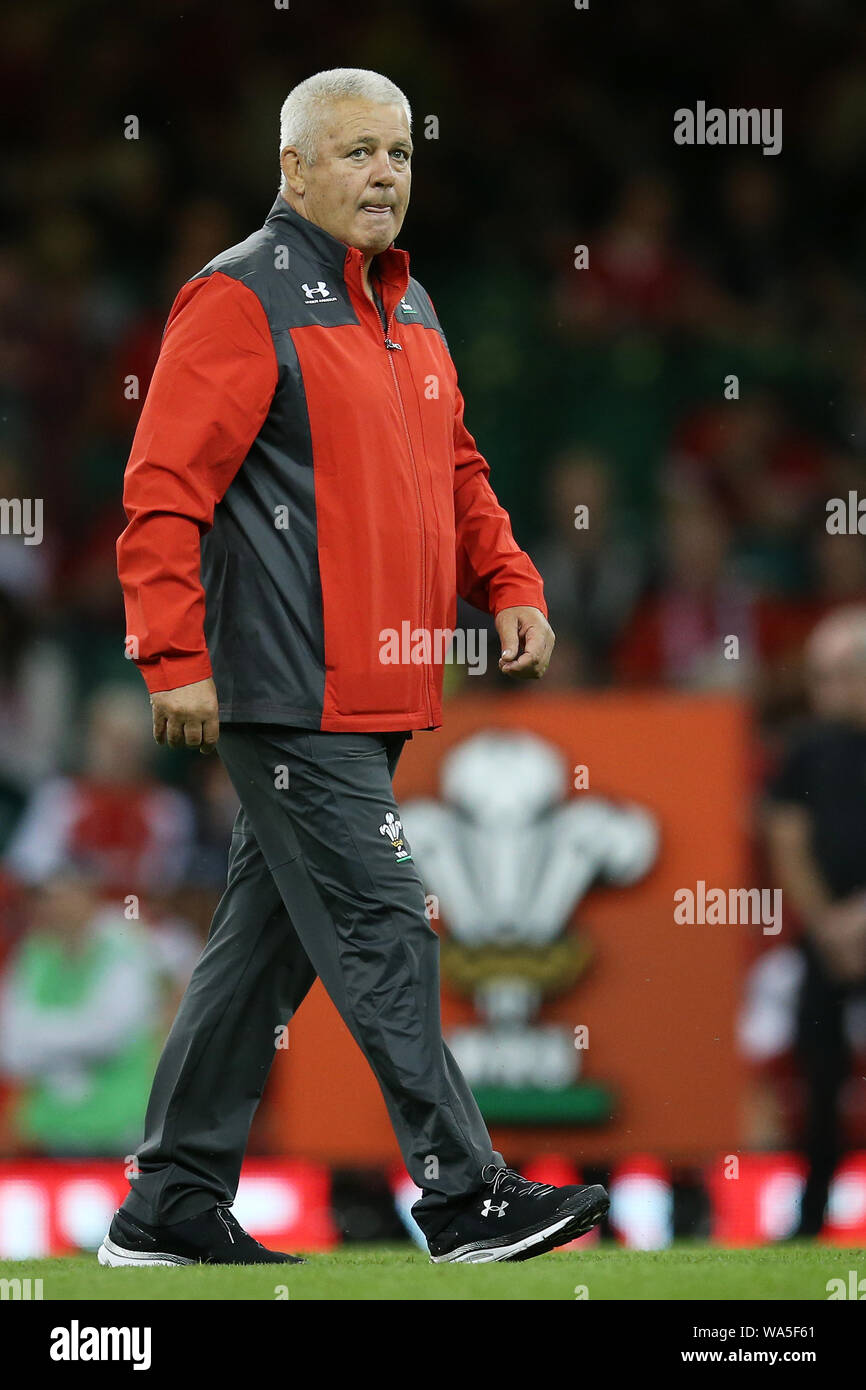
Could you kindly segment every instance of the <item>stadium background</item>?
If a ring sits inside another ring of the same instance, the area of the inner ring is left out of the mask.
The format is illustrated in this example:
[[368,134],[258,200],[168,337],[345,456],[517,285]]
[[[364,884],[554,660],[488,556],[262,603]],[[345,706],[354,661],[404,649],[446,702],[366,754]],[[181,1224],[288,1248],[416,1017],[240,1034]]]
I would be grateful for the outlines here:
[[[845,0],[649,5],[630,0],[609,10],[507,0],[359,7],[295,0],[288,7],[60,3],[8,12],[0,22],[0,94],[4,126],[0,268],[0,497],[43,497],[46,535],[39,547],[0,535],[0,950],[5,1016],[0,1134],[0,1254],[89,1244],[134,1147],[150,1069],[222,884],[234,800],[217,763],[152,749],[144,687],[123,654],[123,615],[114,562],[124,462],[172,297],[184,279],[263,220],[276,190],[276,113],[290,86],[323,66],[367,66],[386,72],[409,94],[415,116],[415,184],[402,242],[438,306],[460,374],[470,425],[492,466],[495,487],[546,581],[558,650],[545,683],[531,691],[452,669],[444,735],[415,738],[397,782],[401,796],[437,794],[436,758],[459,738],[490,726],[531,731],[582,763],[581,729],[597,728],[590,758],[611,798],[637,795],[617,748],[638,750],[667,728],[666,754],[644,775],[640,794],[663,820],[667,845],[691,845],[684,882],[769,883],[753,812],[792,726],[803,715],[802,642],[823,613],[866,598],[866,537],[827,537],[825,502],[861,485],[866,420],[863,264],[866,161],[866,20]],[[569,1027],[585,1021],[581,989],[597,990],[584,1077],[619,1088],[612,1121],[508,1126],[509,1157],[530,1171],[602,1173],[620,1182],[618,1238],[662,1245],[674,1231],[734,1240],[783,1236],[800,1170],[793,1155],[801,1098],[795,1060],[754,972],[765,952],[791,946],[799,924],[787,920],[780,941],[737,927],[687,945],[670,930],[669,955],[690,967],[661,985],[652,1007],[689,1017],[706,1009],[721,1068],[685,1084],[683,1034],[656,1049],[611,1002],[618,962],[635,949],[642,899],[595,893],[581,909],[598,963],[543,1017]],[[247,1204],[257,1234],[292,1228],[304,1203],[306,1243],[394,1236],[403,1230],[391,1196],[399,1178],[371,1083],[359,1074],[323,1001],[310,1001],[293,1025],[253,1134]],[[784,109],[784,153],[674,145],[672,111],[696,102]],[[853,1084],[845,1098],[850,1158],[836,1239],[866,1226],[866,1103]],[[668,1088],[638,1146],[622,1138],[662,1068]],[[60,869],[71,855],[99,863],[99,889]],[[471,1019],[465,990],[445,1000],[452,1027]],[[740,634],[740,660],[719,660],[719,633]],[[572,501],[590,505],[590,531],[575,534]],[[723,1181],[730,1156],[743,1162],[739,1185]],[[574,246],[590,246],[590,269],[575,270]],[[740,400],[723,399],[727,374],[739,376]]]

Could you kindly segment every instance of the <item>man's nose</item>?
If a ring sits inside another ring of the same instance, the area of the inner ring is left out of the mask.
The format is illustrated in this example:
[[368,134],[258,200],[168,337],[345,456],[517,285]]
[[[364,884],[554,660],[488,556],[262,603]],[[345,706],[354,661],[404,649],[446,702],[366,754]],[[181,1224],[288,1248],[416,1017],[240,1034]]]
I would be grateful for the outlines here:
[[372,181],[376,184],[384,184],[390,186],[394,184],[395,180],[395,172],[391,163],[388,153],[384,151],[379,153],[371,175]]

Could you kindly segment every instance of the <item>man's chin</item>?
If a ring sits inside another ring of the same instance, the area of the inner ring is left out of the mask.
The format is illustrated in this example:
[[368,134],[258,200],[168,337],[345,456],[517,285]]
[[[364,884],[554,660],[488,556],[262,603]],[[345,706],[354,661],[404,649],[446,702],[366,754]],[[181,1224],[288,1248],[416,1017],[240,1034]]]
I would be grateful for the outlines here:
[[381,229],[367,227],[354,229],[354,235],[352,244],[366,254],[375,255],[387,249],[395,239],[398,229],[393,218],[389,217]]
[[369,239],[359,240],[354,243],[363,254],[369,256],[374,256],[386,251],[391,244],[392,239],[377,239],[375,240]]

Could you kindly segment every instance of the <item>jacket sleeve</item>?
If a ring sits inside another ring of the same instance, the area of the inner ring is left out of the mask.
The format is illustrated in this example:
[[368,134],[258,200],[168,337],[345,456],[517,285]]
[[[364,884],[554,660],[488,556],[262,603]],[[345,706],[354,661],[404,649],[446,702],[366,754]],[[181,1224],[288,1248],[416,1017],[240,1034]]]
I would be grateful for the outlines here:
[[250,287],[218,272],[184,285],[175,301],[167,323],[158,360],[137,427],[125,475],[124,504],[128,525],[117,542],[118,572],[126,603],[127,652],[138,666],[151,693],[206,679],[212,672],[204,634],[205,599],[200,574],[200,537],[213,523],[214,510],[231,483],[267,415],[277,382],[276,356],[264,307]]
[[455,457],[454,488],[456,535],[457,589],[460,596],[481,610],[495,616],[504,608],[521,605],[534,606],[547,616],[542,579],[532,562],[515,542],[508,514],[499,504],[489,482],[489,467],[464,423],[464,401],[458,389],[456,403],[454,433]]

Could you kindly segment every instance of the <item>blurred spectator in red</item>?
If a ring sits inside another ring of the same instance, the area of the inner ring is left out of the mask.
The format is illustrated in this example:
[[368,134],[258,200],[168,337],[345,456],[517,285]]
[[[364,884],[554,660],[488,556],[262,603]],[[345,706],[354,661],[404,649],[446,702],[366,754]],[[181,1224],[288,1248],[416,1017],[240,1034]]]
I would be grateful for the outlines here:
[[753,330],[781,329],[800,305],[797,296],[792,290],[793,261],[798,249],[785,214],[783,187],[778,172],[765,160],[752,159],[734,165],[723,178],[719,214],[715,221],[710,261],[712,277],[741,313],[740,329],[748,331],[750,321]]
[[535,562],[544,580],[547,602],[557,621],[557,666],[563,661],[563,642],[569,638],[578,651],[582,684],[595,684],[608,680],[610,647],[630,616],[646,579],[647,562],[644,549],[627,529],[625,517],[613,505],[610,470],[604,458],[576,447],[555,457],[545,479],[548,533],[535,552]]
[[189,788],[195,812],[195,847],[185,877],[187,885],[216,890],[220,895],[225,887],[228,855],[234,823],[239,807],[238,797],[221,761],[217,757],[198,758],[193,767],[193,779]]
[[[171,221],[172,242],[161,267],[157,292],[129,319],[110,356],[94,376],[93,388],[88,398],[81,428],[82,441],[89,453],[95,452],[101,441],[110,440],[117,444],[121,475],[128,448],[129,435],[134,431],[155,365],[166,321],[178,286],[200,271],[217,252],[232,242],[234,222],[231,211],[225,203],[211,197],[192,197],[179,204]],[[116,494],[117,474],[116,470],[110,485],[112,495]]]
[[132,687],[120,686],[100,689],[89,703],[81,771],[75,775],[50,777],[34,793],[7,849],[6,864],[10,873],[26,884],[41,884],[68,858],[84,854],[98,866],[106,895],[155,894],[168,892],[181,881],[189,861],[194,825],[189,797],[156,781],[148,767],[154,746],[150,734],[146,694]]
[[[731,528],[710,498],[696,494],[690,497],[668,499],[662,526],[661,547],[662,576],[656,589],[644,598],[617,645],[614,659],[617,678],[626,684],[669,684],[680,688],[703,689],[744,688],[753,675],[757,651],[756,606],[754,595],[737,577],[733,567]],[[737,638],[736,649],[727,639]]]
[[0,586],[0,848],[6,842],[14,815],[20,810],[31,788],[54,771],[60,760],[72,696],[70,664],[61,643],[41,634],[29,607]]
[[75,418],[72,468],[77,491],[67,510],[71,523],[64,528],[64,544],[58,584],[60,601],[72,616],[71,635],[95,659],[98,671],[109,672],[117,657],[117,633],[123,622],[122,602],[116,576],[116,538],[126,523],[121,501],[123,470],[133,432],[150,382],[168,312],[177,286],[199,271],[216,251],[231,242],[232,222],[228,207],[217,199],[192,197],[180,205],[170,224],[172,237],[160,275],[160,286],[145,308],[125,314],[116,327],[118,338],[91,374],[90,387]]
[[19,460],[8,452],[0,451],[0,499],[29,499],[31,504],[29,520],[32,528],[35,517],[33,507],[38,499],[42,502],[42,536],[38,543],[26,544],[22,535],[0,533],[0,589],[35,608],[48,594],[52,578],[54,560],[51,533],[51,514],[50,501],[40,498],[32,477],[28,480]]
[[608,223],[586,239],[589,250],[588,266],[563,278],[558,288],[558,315],[569,325],[609,334],[637,324],[664,328],[681,320],[684,294],[694,271],[674,238],[674,199],[671,183],[661,173],[634,174],[622,187],[616,208]]
[[751,577],[760,588],[781,592],[790,591],[802,583],[799,549],[802,528],[818,502],[825,496],[829,469],[826,454],[807,434],[792,424],[782,403],[769,391],[750,392],[744,399],[707,404],[689,414],[675,432],[663,485],[673,491],[696,490],[708,496],[721,516],[737,530],[738,552]]

